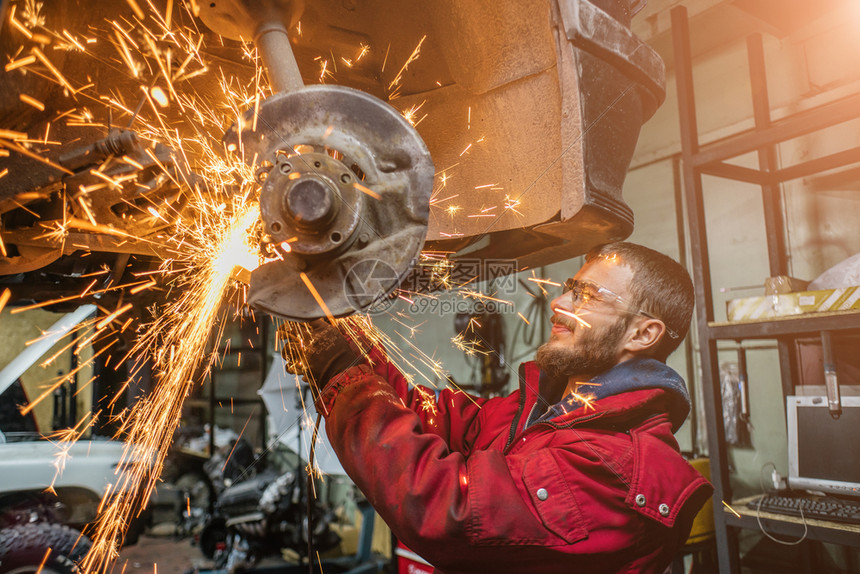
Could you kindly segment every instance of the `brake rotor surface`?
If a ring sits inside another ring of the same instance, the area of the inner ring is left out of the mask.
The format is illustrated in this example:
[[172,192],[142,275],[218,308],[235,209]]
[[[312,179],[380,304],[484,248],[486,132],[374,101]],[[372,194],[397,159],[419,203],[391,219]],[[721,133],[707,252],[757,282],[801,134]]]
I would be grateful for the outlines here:
[[431,156],[419,134],[394,108],[367,93],[340,86],[310,86],[294,92],[279,93],[261,103],[255,119],[251,110],[243,119],[241,132],[235,124],[225,135],[226,148],[254,165],[263,184],[260,200],[265,244],[281,249],[283,259],[266,263],[251,273],[248,303],[255,308],[292,320],[310,320],[330,314],[335,317],[378,309],[410,269],[419,254],[426,236],[434,172]]

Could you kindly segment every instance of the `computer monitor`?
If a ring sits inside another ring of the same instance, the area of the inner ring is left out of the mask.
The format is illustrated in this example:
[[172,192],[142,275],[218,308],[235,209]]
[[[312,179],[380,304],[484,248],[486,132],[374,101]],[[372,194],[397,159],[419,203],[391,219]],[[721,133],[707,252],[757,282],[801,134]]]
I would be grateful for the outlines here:
[[836,420],[829,413],[827,397],[822,396],[787,396],[788,456],[789,467],[788,486],[793,489],[818,491],[860,498],[860,397],[842,396],[842,415]]

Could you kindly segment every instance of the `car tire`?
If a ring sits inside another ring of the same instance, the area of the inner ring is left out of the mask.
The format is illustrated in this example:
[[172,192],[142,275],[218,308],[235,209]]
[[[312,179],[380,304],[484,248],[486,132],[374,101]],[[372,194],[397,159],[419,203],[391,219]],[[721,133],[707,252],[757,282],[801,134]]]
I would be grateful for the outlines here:
[[0,530],[0,574],[33,574],[37,572],[44,574],[79,574],[78,563],[90,549],[90,541],[78,531],[63,525],[51,523],[33,523]]

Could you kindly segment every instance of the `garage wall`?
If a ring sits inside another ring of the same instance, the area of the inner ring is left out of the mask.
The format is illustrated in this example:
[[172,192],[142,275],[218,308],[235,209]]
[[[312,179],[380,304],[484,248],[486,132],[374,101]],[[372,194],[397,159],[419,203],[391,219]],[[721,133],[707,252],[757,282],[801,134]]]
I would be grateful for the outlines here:
[[[746,34],[763,33],[773,120],[860,91],[860,3],[829,1],[825,13],[786,19],[793,27],[784,30],[740,10],[732,2],[652,0],[641,17],[649,21],[633,27],[650,41],[671,66],[671,31],[666,25],[669,8],[681,3],[691,12],[700,142],[712,142],[753,127],[751,93],[746,48]],[[860,235],[855,228],[860,216],[860,170],[849,169],[786,183],[783,188],[791,275],[809,280],[860,249]],[[675,225],[680,191],[675,174],[680,156],[680,135],[674,70],[668,69],[666,102],[643,128],[624,189],[624,197],[634,211],[637,226],[629,239],[689,262],[685,229]],[[728,299],[763,294],[763,284],[769,273],[761,196],[759,187],[706,176],[704,186],[714,302],[718,320],[725,320],[725,304]],[[787,473],[785,420],[775,342],[746,342],[751,390],[751,445],[730,450],[737,495],[760,491],[759,473],[763,465],[772,461],[783,475]],[[451,344],[453,316],[409,315],[422,325],[415,334],[416,344],[439,360],[457,381],[467,380],[473,366]],[[858,145],[860,126],[855,122],[780,145],[778,163],[785,166]],[[522,320],[514,312],[505,314],[509,358],[530,358],[537,345],[548,337],[534,325],[522,327]],[[700,397],[698,346],[694,333],[690,338],[690,362],[682,347],[669,360],[670,365],[689,380],[694,396]],[[699,417],[689,420],[676,436],[685,451],[706,452],[704,417],[699,403]],[[581,266],[581,257],[536,270],[536,276],[562,281]],[[719,361],[727,366],[738,361],[734,344],[721,342]],[[510,298],[518,312],[526,310],[532,299],[521,286]],[[740,165],[757,168],[757,158],[752,153],[735,161]],[[396,324],[384,329],[399,329],[406,338],[411,332]],[[791,10],[798,2],[785,2],[784,10]],[[525,282],[530,272],[518,276]],[[524,332],[534,332],[529,342]]]
[[[694,54],[694,81],[701,143],[713,141],[753,127],[750,84],[746,50],[746,33],[756,31],[763,33],[773,120],[860,91],[860,34],[860,5],[855,2],[826,2],[827,12],[794,19],[792,29],[781,29],[737,10],[741,3],[688,2],[680,2],[690,9]],[[785,204],[790,275],[809,280],[852,254],[860,252],[860,236],[856,226],[860,216],[860,174],[857,169],[847,169],[785,183],[782,190]],[[703,180],[716,320],[725,320],[725,303],[728,299],[764,294],[763,283],[769,273],[760,192],[758,187],[707,176]],[[643,129],[624,193],[636,213],[636,230],[632,239],[674,255],[660,226],[668,220],[662,209],[665,195],[662,190],[674,186],[670,171],[659,168],[681,152],[674,70],[669,70],[666,103]],[[783,475],[787,474],[785,423],[775,342],[745,342],[752,348],[748,353],[752,418],[751,447],[731,449],[736,495],[760,491],[759,473],[764,464],[772,461]],[[777,151],[779,165],[784,167],[858,145],[860,123],[855,121],[782,144]],[[672,59],[666,30],[655,24],[656,34],[650,39],[668,62]],[[727,364],[738,360],[733,343],[721,341],[719,360]],[[725,20],[727,12],[744,19],[741,25],[719,29],[717,23]],[[753,154],[737,159],[736,163],[757,168],[757,160]],[[678,2],[652,2],[652,11]],[[653,12],[643,15],[664,22],[666,15]],[[797,2],[784,2],[784,10],[791,11]],[[727,38],[721,45],[719,34]]]
[[[26,349],[29,342],[35,341],[65,314],[36,309],[13,314],[8,308],[0,312],[0,368],[4,367]],[[72,349],[63,350],[71,339],[67,337],[60,341],[21,376],[21,382],[29,400],[33,401],[43,393],[45,389],[71,371]],[[33,410],[39,431],[47,435],[52,431],[53,411],[53,396],[46,396]],[[79,418],[91,411],[91,390],[85,389],[75,397]],[[93,377],[91,365],[85,365],[78,373],[79,390]],[[91,356],[91,347],[85,346],[78,357],[81,364],[87,362]],[[50,365],[42,366],[42,362],[59,353]]]

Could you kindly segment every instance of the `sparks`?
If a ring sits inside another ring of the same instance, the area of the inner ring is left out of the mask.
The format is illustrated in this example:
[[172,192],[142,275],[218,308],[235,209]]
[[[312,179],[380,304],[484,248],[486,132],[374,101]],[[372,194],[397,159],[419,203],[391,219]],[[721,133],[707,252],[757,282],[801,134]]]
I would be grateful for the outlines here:
[[585,328],[591,328],[591,325],[580,317],[575,313],[566,310],[558,307],[554,307],[553,311],[560,314],[571,318],[575,320]]
[[560,287],[561,285],[560,283],[547,279],[543,279],[535,277],[530,277],[526,280],[536,283],[554,286],[555,287]]
[[334,319],[330,310],[316,288],[305,273],[301,271],[300,276],[305,285],[327,317],[332,320]]
[[155,86],[150,90],[150,94],[153,99],[160,107],[164,108],[168,106],[169,102],[167,96],[163,90],[159,86]]
[[19,94],[19,99],[24,103],[31,106],[40,111],[44,111],[45,107],[44,103],[28,95],[24,94]]
[[114,320],[124,313],[132,309],[133,306],[130,302],[115,311],[103,319],[96,325],[96,329],[98,330],[102,329],[109,324]]
[[320,83],[325,83],[326,78],[334,78],[334,75],[328,68],[329,61],[327,59],[323,59],[320,64],[320,72],[319,79]]
[[355,59],[356,64],[358,62],[366,56],[370,51],[370,47],[364,43],[360,43],[360,49],[358,54]]
[[572,392],[569,396],[574,400],[581,403],[586,412],[590,410],[596,410],[594,403],[596,401],[596,397],[593,395],[583,395],[576,392]]
[[[427,36],[423,36],[414,50],[390,84],[388,86],[388,90],[391,91],[394,87],[399,85],[405,72],[410,64],[418,58],[420,54],[420,49]],[[384,70],[384,63],[383,68]]]
[[478,340],[472,339],[466,339],[464,333],[460,333],[451,339],[451,341],[455,348],[463,352],[468,356],[473,356],[476,354],[486,355],[490,352],[481,348],[481,344]]
[[0,312],[1,314],[5,306],[8,302],[11,296],[11,290],[7,287],[0,295]]
[[508,194],[505,197],[505,202],[504,209],[514,212],[518,215],[522,216],[523,214],[515,208],[520,207],[521,200],[511,198]]
[[381,195],[367,187],[357,182],[354,182],[353,185],[357,190],[375,199],[379,200],[381,199]]
[[36,62],[37,60],[36,56],[30,55],[10,62],[5,66],[5,71],[8,72],[20,68],[27,66]]
[[435,397],[432,395],[425,389],[421,387],[415,387],[416,392],[421,396],[421,408],[424,412],[428,412],[432,415],[438,415],[438,410],[436,404]]
[[427,117],[427,113],[419,119],[415,119],[417,113],[423,106],[426,102],[426,99],[419,104],[414,105],[402,113],[403,116],[413,127],[416,126]]
[[722,500],[722,504],[731,512],[738,518],[741,518],[741,515],[724,500]]
[[141,498],[145,505],[153,490],[175,430],[179,423],[183,400],[196,380],[194,376],[205,357],[204,350],[224,295],[231,282],[231,273],[236,261],[236,254],[247,250],[248,229],[260,218],[257,209],[249,208],[232,219],[224,222],[213,243],[204,245],[197,256],[196,274],[186,279],[192,283],[172,305],[170,311],[161,316],[136,343],[135,350],[141,352],[150,349],[157,372],[157,389],[147,400],[137,402],[124,422],[122,430],[127,446],[121,463],[127,467],[120,482],[124,488],[119,488],[105,501],[97,519],[92,548],[82,563],[83,571],[100,571],[116,554],[116,549],[123,536],[124,527]]

